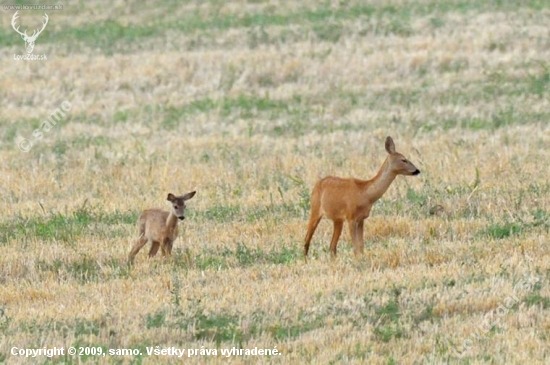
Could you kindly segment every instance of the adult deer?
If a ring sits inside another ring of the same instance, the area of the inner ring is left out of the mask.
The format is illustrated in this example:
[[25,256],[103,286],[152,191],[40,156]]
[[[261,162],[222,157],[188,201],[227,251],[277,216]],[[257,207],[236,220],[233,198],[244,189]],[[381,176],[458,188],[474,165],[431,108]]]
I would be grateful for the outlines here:
[[19,25],[16,29],[16,20],[18,17],[18,11],[16,11],[12,18],[11,24],[14,30],[21,35],[26,44],[26,50],[28,54],[32,53],[34,48],[35,42],[37,38],[45,28],[47,24],[49,19],[47,14],[44,14],[44,18],[45,22],[43,22],[42,29],[38,31],[34,30],[32,35],[30,36],[27,35],[27,28],[23,33],[19,31]]
[[375,177],[369,180],[363,180],[352,178],[342,178],[331,176],[326,177],[318,181],[314,187],[311,196],[311,209],[307,232],[305,239],[304,254],[306,261],[312,237],[323,215],[333,221],[333,233],[330,245],[331,256],[336,257],[337,245],[342,231],[344,220],[348,224],[355,255],[362,253],[364,249],[363,234],[364,220],[369,217],[372,206],[387,190],[397,175],[417,175],[421,172],[400,153],[396,152],[392,138],[388,136],[385,142],[385,148],[388,155]]

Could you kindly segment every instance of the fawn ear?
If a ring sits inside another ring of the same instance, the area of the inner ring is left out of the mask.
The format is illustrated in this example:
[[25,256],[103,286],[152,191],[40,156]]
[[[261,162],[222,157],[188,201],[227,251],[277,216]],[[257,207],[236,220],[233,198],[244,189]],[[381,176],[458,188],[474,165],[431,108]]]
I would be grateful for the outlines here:
[[188,200],[192,198],[196,193],[196,191],[191,191],[193,192],[190,192],[186,194],[182,197],[183,199],[184,200]]
[[385,148],[386,150],[389,154],[394,153],[395,153],[395,146],[393,140],[389,135],[386,139],[385,144]]
[[167,200],[172,202],[176,200],[176,197],[171,193],[169,193],[167,197]]

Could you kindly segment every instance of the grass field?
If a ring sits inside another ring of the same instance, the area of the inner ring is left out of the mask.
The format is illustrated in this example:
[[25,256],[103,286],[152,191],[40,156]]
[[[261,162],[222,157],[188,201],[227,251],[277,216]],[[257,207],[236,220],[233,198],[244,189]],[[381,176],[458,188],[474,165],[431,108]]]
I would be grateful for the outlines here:
[[[49,23],[36,42],[34,54],[47,54],[47,61],[15,61],[13,54],[25,54],[25,43],[10,27],[14,10],[1,10],[0,29],[0,364],[135,364],[182,363],[177,356],[146,354],[154,348],[196,349],[183,363],[281,364],[547,364],[550,327],[550,2],[543,0],[418,0],[322,1],[206,0],[202,1],[67,1],[62,10],[49,12]],[[346,229],[341,237],[337,260],[331,260],[328,249],[333,224],[323,220],[313,239],[308,263],[302,257],[311,190],[318,178],[329,175],[370,179],[385,159],[384,138],[391,134],[398,149],[423,172],[417,177],[399,177],[375,206],[365,225],[365,255],[355,258]],[[179,195],[196,188],[171,259],[146,259],[148,246],[139,253],[133,266],[127,266],[127,255],[138,236],[136,219],[143,208],[165,207],[168,192]],[[26,357],[12,355],[13,349],[69,348],[130,349],[142,355]],[[273,356],[222,356],[221,350],[257,348],[279,351]],[[20,11],[21,29],[39,27],[42,11]],[[65,113],[54,126],[46,120],[59,110]]]

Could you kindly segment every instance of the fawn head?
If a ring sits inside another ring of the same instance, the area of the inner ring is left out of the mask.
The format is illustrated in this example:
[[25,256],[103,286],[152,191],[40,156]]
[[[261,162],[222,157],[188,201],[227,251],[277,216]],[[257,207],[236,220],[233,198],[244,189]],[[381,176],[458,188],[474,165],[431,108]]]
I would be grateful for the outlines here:
[[410,162],[406,157],[395,151],[395,145],[392,138],[388,136],[385,142],[385,148],[389,155],[388,158],[390,165],[391,170],[397,174],[406,175],[416,175],[420,174],[420,170],[418,170],[414,164]]
[[185,215],[184,215],[186,207],[185,205],[185,201],[191,199],[196,193],[196,191],[193,191],[181,196],[176,196],[171,193],[168,194],[167,200],[170,201],[172,206],[173,212],[179,220],[183,220],[185,219]]

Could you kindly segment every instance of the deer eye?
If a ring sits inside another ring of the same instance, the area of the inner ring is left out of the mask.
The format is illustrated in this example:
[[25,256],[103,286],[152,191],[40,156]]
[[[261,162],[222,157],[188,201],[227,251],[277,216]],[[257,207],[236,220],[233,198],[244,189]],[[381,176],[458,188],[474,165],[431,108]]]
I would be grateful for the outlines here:
[[405,159],[400,160],[405,163],[408,161]]

